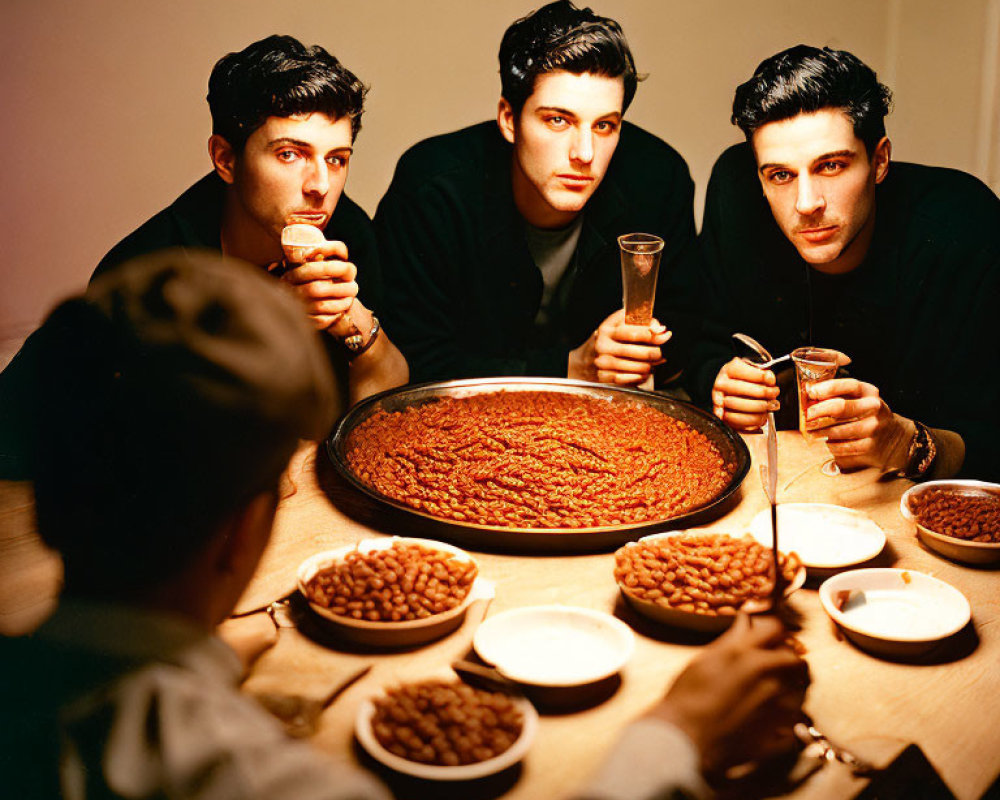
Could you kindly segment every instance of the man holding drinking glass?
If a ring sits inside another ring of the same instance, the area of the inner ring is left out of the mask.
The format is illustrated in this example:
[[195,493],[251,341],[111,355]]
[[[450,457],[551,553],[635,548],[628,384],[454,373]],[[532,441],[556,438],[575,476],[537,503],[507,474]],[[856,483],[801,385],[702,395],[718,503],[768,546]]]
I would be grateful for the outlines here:
[[737,331],[752,335],[777,356],[808,344],[835,349],[845,374],[809,388],[806,426],[824,416],[833,422],[821,432],[839,467],[875,466],[914,479],[963,475],[996,479],[1000,429],[994,415],[1000,404],[1000,380],[995,365],[995,311],[1000,295],[1000,249],[994,233],[1000,223],[1000,200],[973,177],[953,170],[890,162],[891,146],[883,125],[892,96],[872,70],[848,52],[799,45],[765,60],[736,92],[732,118],[748,140],[727,150],[716,163],[708,190],[701,243],[705,259],[706,313],[711,331],[697,347],[691,393],[711,402],[714,413],[738,430],[755,430],[780,403],[777,375],[736,358],[726,363],[729,335]]
[[[680,371],[686,330],[685,301],[697,271],[687,266],[696,251],[692,208],[693,186],[683,159],[663,141],[622,120],[640,79],[619,23],[559,0],[512,24],[505,33],[499,52],[502,91],[496,119],[423,141],[403,155],[375,218],[386,288],[384,316],[408,362],[413,380],[437,380],[476,376],[529,375],[565,377],[627,385],[640,385],[665,358],[662,379]],[[666,241],[654,320],[647,325],[626,325],[623,318],[618,236],[638,232],[656,234]],[[675,336],[668,349],[660,351],[671,335],[656,317],[669,322]]]

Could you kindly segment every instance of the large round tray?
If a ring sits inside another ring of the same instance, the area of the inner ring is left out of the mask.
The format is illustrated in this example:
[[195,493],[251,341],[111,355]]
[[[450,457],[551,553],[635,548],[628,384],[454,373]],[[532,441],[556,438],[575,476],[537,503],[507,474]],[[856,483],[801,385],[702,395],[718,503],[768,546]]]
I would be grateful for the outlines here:
[[[517,377],[456,380],[408,386],[374,395],[354,406],[340,422],[326,444],[328,453],[339,473],[354,487],[381,505],[404,511],[422,534],[475,549],[563,552],[579,552],[609,549],[656,531],[683,528],[701,524],[724,514],[738,501],[738,490],[751,465],[748,447],[739,436],[713,416],[688,403],[661,394],[566,379]],[[735,468],[732,478],[712,501],[681,515],[666,519],[633,524],[584,528],[514,528],[446,520],[411,508],[378,492],[358,479],[349,466],[346,456],[346,443],[351,431],[380,409],[391,412],[425,404],[444,397],[464,397],[498,391],[543,391],[641,403],[689,425],[706,436]]]

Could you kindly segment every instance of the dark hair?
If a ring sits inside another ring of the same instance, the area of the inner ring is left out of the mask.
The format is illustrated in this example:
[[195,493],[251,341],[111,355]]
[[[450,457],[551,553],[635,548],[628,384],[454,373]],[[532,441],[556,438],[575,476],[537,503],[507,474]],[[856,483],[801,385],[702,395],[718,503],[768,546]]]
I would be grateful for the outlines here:
[[270,116],[284,117],[320,111],[338,119],[347,115],[351,121],[353,139],[359,132],[367,87],[334,57],[318,45],[307,47],[291,36],[273,35],[247,46],[244,50],[226,55],[215,64],[209,80],[208,100],[213,122],[213,133],[223,136],[237,152],[241,152],[248,138]]
[[499,52],[502,94],[517,115],[533,91],[536,78],[541,74],[561,70],[576,74],[592,73],[613,78],[623,77],[625,93],[622,111],[626,110],[633,99],[639,78],[630,49],[620,26],[615,20],[597,15],[588,8],[578,9],[568,0],[557,0],[516,21],[505,31]]
[[175,250],[127,262],[94,280],[85,294],[58,305],[35,335],[37,418],[34,482],[38,528],[44,542],[63,553],[68,586],[77,593],[126,594],[166,580],[187,565],[217,534],[223,521],[262,492],[276,491],[280,475],[300,438],[323,438],[332,426],[337,405],[328,358],[295,298],[261,269],[214,254]]
[[831,108],[842,109],[852,121],[855,134],[865,145],[869,155],[885,133],[884,118],[891,108],[892,92],[879,82],[874,71],[849,52],[798,44],[765,60],[757,67],[752,78],[736,89],[731,121],[743,131],[748,141],[759,128],[770,122],[788,119],[800,114]]

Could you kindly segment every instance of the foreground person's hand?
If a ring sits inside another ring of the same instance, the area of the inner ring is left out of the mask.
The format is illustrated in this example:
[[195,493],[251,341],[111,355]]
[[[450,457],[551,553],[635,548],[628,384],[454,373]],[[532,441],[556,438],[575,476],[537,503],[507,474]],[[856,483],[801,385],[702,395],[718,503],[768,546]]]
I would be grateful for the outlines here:
[[668,341],[673,333],[655,319],[648,325],[633,325],[625,323],[625,310],[620,309],[606,318],[588,340],[569,353],[567,378],[620,385],[634,385],[644,382],[652,373],[653,368],[664,362],[660,347]]
[[849,378],[824,381],[809,387],[808,396],[814,403],[806,411],[806,422],[823,417],[835,420],[830,426],[822,428],[820,434],[827,437],[827,446],[840,468],[847,469],[875,466],[888,471],[901,469],[906,466],[909,444],[917,428],[913,422],[892,412],[874,385]]
[[[355,280],[357,272],[355,265],[348,260],[348,249],[342,241],[327,241],[308,250],[307,260],[301,264],[289,264],[289,268],[280,278],[290,284],[302,300],[315,327],[320,330],[326,330],[337,323],[350,308],[358,293],[358,285]],[[285,246],[287,259],[290,248]]]
[[807,664],[785,644],[786,628],[773,616],[748,617],[740,614],[731,629],[706,648],[678,677],[662,702],[649,713],[667,720],[687,734],[700,752],[703,772],[707,775],[720,775],[728,768],[750,762],[760,762],[793,752],[799,745],[792,728],[802,717],[802,706],[809,680]]
[[779,410],[778,398],[780,391],[773,371],[762,369],[740,358],[734,358],[722,367],[716,377],[711,393],[713,414],[737,431],[746,432],[758,430],[765,424],[768,412]]

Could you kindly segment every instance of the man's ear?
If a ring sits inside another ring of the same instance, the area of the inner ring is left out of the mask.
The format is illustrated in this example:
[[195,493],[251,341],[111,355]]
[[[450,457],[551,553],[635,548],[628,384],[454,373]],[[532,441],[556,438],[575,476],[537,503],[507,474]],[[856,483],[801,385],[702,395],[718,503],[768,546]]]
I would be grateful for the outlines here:
[[213,134],[208,141],[208,150],[216,173],[228,184],[233,184],[235,179],[235,170],[236,154],[234,149],[228,141],[220,135]]
[[501,97],[498,104],[497,123],[503,137],[512,145],[515,141],[515,129],[516,117],[512,107],[506,99]]
[[242,508],[236,511],[227,521],[217,553],[216,567],[219,572],[234,575],[247,582],[255,569],[261,555],[269,540],[278,501],[277,491],[264,491],[254,497]]
[[891,159],[891,143],[888,137],[883,136],[877,144],[874,149],[872,161],[875,172],[875,183],[881,183],[888,173]]

